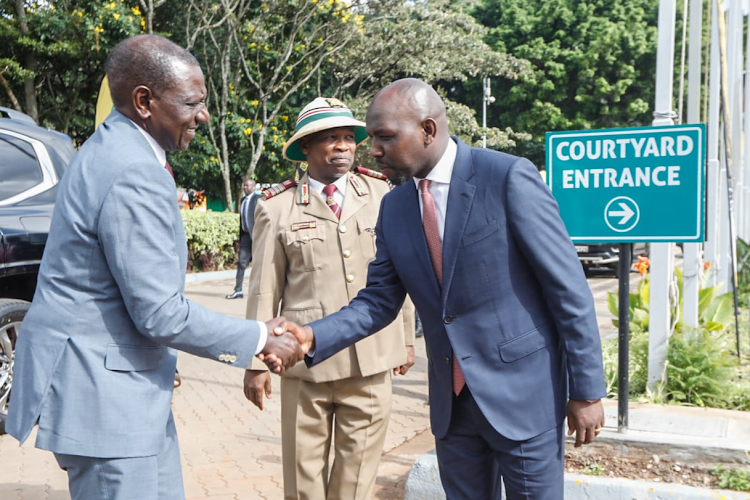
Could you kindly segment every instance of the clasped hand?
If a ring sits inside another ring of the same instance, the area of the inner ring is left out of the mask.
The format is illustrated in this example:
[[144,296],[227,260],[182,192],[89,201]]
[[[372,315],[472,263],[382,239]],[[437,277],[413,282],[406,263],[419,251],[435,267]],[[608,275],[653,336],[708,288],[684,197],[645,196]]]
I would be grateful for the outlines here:
[[302,360],[312,346],[313,338],[312,330],[308,326],[304,327],[288,321],[283,317],[278,317],[266,323],[269,334],[264,347],[258,357],[265,362],[271,372],[280,373],[294,366],[297,362]]

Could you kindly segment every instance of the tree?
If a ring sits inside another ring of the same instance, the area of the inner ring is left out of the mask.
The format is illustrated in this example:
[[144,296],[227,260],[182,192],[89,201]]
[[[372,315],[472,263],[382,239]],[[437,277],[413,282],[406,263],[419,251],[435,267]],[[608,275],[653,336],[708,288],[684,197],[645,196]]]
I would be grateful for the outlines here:
[[[13,108],[28,114],[39,123],[70,135],[77,144],[83,142],[93,131],[96,97],[103,74],[103,64],[110,49],[122,39],[141,31],[145,23],[140,14],[123,2],[104,3],[92,0],[62,1],[33,3],[20,0],[0,0],[0,80],[5,98],[0,92],[0,105],[10,104]],[[22,91],[23,101],[17,97]]]
[[[489,31],[469,15],[460,11],[449,2],[442,0],[407,3],[396,0],[382,0],[366,4],[366,21],[357,39],[342,51],[342,56],[333,62],[320,79],[330,87],[333,96],[343,94],[360,116],[364,115],[367,105],[377,91],[396,79],[415,76],[435,86],[452,88],[458,82],[489,75],[501,78],[515,79],[529,71],[527,62],[501,52],[494,51],[481,39]],[[442,92],[446,105],[452,134],[456,135],[469,144],[479,144],[482,131],[476,120],[474,110],[455,100],[446,92]],[[526,135],[518,135],[510,128],[488,128],[488,145],[499,149],[514,147],[516,138],[529,140]],[[364,155],[358,155],[365,161]]]
[[[472,13],[479,21],[490,29],[484,40],[497,51],[528,60],[533,70],[512,81],[496,82],[493,89],[497,100],[488,110],[488,122],[511,126],[516,130],[530,133],[533,138],[518,145],[515,152],[529,157],[539,165],[544,163],[544,134],[548,131],[650,125],[649,103],[653,102],[655,65],[657,2],[645,0],[483,0]],[[459,91],[460,97],[477,108],[481,106],[481,88],[467,86]]]

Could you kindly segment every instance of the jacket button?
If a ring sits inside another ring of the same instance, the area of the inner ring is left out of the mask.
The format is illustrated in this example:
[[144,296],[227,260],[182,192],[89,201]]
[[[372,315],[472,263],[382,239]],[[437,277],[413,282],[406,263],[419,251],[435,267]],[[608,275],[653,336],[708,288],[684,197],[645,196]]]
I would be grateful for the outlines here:
[[451,324],[454,318],[453,316],[447,315],[449,316],[445,316],[443,320],[444,322],[444,324]]
[[351,274],[350,274],[346,276],[346,281],[349,283],[353,283],[355,280],[355,276]]
[[353,253],[349,250],[345,250],[343,253],[343,256],[346,258],[350,258],[352,254]]
[[340,233],[346,233],[347,229],[348,228],[344,225],[340,225],[338,230],[339,230]]
[[446,363],[446,364],[450,364],[451,360],[450,361],[450,357],[446,357],[444,358]]

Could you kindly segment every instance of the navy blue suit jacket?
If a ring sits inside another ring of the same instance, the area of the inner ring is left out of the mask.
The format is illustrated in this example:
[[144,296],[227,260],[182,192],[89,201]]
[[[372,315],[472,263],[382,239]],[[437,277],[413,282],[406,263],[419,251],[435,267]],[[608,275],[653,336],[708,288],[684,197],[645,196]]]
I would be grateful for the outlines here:
[[559,425],[564,420],[568,396],[575,400],[595,399],[606,396],[600,341],[592,296],[573,246],[560,217],[557,204],[531,161],[486,149],[470,148],[457,139],[458,149],[449,191],[443,245],[443,285],[441,289],[431,265],[419,209],[418,193],[412,181],[398,187],[383,199],[376,229],[377,257],[369,266],[367,286],[346,308],[312,324],[316,340],[314,356],[307,361],[311,366],[393,321],[407,292],[412,299],[423,322],[428,357],[432,431],[440,439],[448,432],[452,406],[451,356],[455,352],[470,391],[486,418],[501,435],[513,440],[526,440]]

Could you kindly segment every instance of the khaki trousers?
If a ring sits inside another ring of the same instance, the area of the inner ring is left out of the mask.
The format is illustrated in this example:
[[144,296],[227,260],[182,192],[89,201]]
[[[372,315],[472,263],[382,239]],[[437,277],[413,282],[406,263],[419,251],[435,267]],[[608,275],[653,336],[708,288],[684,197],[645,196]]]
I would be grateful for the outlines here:
[[[385,439],[391,408],[392,392],[390,371],[367,377],[354,377],[331,382],[315,383],[292,378],[281,377],[282,454],[285,500],[369,500],[372,495]],[[331,454],[333,463],[329,464]]]

